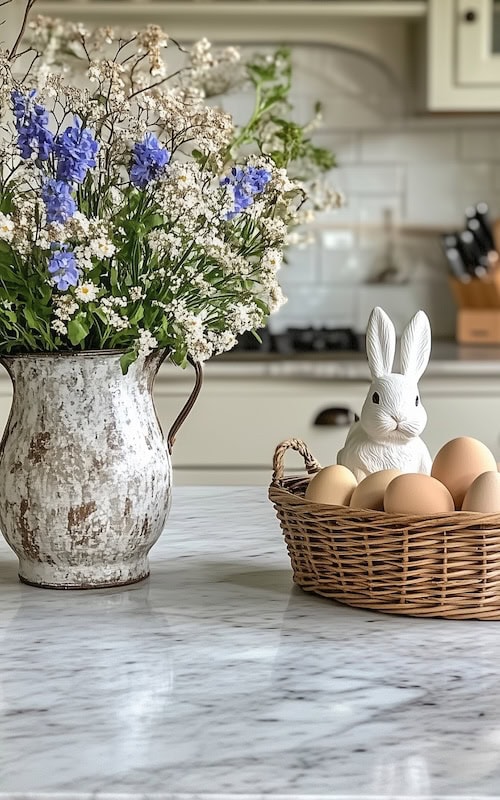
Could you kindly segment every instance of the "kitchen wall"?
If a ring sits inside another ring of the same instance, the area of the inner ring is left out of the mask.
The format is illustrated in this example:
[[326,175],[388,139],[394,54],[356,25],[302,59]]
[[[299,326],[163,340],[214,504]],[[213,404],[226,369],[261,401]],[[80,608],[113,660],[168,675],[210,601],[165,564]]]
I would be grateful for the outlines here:
[[447,281],[446,265],[439,244],[439,229],[453,229],[462,224],[465,205],[486,199],[494,213],[500,214],[500,115],[417,115],[411,90],[398,84],[397,78],[383,71],[379,64],[355,53],[324,47],[300,47],[295,49],[295,110],[303,121],[309,116],[314,98],[324,101],[324,123],[314,139],[336,151],[339,167],[328,176],[328,182],[346,194],[346,206],[339,211],[320,214],[308,231],[314,241],[307,249],[291,248],[288,265],[282,268],[281,281],[290,302],[271,320],[270,328],[277,331],[289,325],[349,325],[363,332],[369,310],[379,303],[392,315],[399,329],[417,308],[424,308],[430,316],[435,336],[453,336],[455,309]]

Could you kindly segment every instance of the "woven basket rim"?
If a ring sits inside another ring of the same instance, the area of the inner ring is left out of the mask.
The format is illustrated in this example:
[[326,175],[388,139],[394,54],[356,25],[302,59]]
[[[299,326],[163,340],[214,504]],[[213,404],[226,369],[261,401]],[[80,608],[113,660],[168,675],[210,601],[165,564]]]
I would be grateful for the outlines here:
[[[380,521],[391,518],[397,518],[404,525],[421,524],[428,520],[435,522],[452,519],[457,525],[460,519],[466,527],[468,521],[472,524],[493,524],[497,521],[500,527],[500,512],[486,512],[458,510],[421,515],[400,513],[371,509],[357,509],[346,506],[313,502],[304,498],[299,494],[290,490],[286,484],[295,484],[310,480],[322,467],[311,453],[307,445],[302,440],[290,439],[280,443],[276,448],[273,461],[273,474],[268,493],[269,499],[273,490],[281,491],[294,498],[295,502],[300,502],[304,510],[310,513],[324,514],[329,510],[335,509],[354,518],[362,516],[366,518],[372,517]],[[288,449],[297,450],[304,458],[308,475],[285,476],[284,471],[284,456]]]
[[307,500],[297,493],[282,485],[288,481],[308,480],[314,476],[305,476],[287,477],[279,481],[272,481],[269,487],[269,497],[273,490],[282,492],[300,502],[304,508],[311,513],[323,513],[327,510],[337,509],[348,515],[355,517],[364,516],[373,516],[381,521],[385,518],[394,517],[400,518],[403,525],[431,520],[435,521],[452,518],[457,520],[470,520],[476,523],[481,519],[489,523],[496,521],[500,524],[500,512],[479,512],[458,510],[421,515],[411,515],[395,512],[389,513],[385,511],[366,508],[352,508],[348,506],[315,502]]

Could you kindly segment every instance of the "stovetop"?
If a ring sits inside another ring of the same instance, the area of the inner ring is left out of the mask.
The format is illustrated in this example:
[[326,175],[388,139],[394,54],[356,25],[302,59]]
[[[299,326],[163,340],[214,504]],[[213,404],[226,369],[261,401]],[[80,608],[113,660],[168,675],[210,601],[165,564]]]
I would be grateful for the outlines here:
[[333,352],[337,353],[342,351],[351,352],[360,352],[362,348],[361,343],[361,337],[350,328],[339,328],[317,327],[310,326],[302,328],[291,327],[279,333],[272,333],[266,328],[261,329],[257,332],[261,340],[260,343],[251,332],[246,332],[239,337],[237,346],[231,352],[237,354],[271,354],[288,356],[301,354],[318,355],[326,355]]

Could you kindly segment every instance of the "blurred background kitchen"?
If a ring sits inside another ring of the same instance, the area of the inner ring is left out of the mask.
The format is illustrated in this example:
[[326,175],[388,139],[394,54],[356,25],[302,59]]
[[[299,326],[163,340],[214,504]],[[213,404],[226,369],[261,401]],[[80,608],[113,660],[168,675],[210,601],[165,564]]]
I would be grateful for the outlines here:
[[[494,222],[500,213],[500,3],[492,0],[209,0],[38,0],[34,12],[92,23],[138,27],[149,21],[161,24],[175,39],[188,43],[205,36],[215,43],[239,45],[247,54],[285,43],[293,48],[295,117],[306,122],[318,98],[323,104],[322,123],[313,136],[317,143],[333,149],[339,166],[326,177],[330,186],[345,196],[343,208],[320,213],[308,228],[309,247],[291,247],[280,279],[289,302],[271,319],[260,346],[247,337],[238,351],[208,363],[203,398],[179,435],[174,454],[177,482],[269,482],[273,445],[290,435],[305,438],[322,463],[332,463],[367,389],[368,370],[359,347],[371,308],[381,304],[400,330],[419,307],[429,313],[434,339],[433,358],[421,387],[429,418],[426,440],[432,452],[452,436],[470,434],[484,441],[500,457],[500,376],[500,291],[494,258],[499,241]],[[190,376],[167,368],[157,382],[157,411],[166,428],[185,396]],[[477,235],[470,244],[443,238],[467,230],[468,217],[478,217]],[[459,306],[466,309],[460,344],[456,344]],[[5,33],[17,26],[11,10]],[[232,109],[249,100],[234,95]]]

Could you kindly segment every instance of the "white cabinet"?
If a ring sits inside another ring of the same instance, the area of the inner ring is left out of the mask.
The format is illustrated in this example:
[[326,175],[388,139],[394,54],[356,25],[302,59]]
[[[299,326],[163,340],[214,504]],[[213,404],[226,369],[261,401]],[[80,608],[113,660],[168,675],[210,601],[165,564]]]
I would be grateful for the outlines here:
[[[193,411],[179,432],[173,450],[174,477],[177,483],[223,483],[240,484],[257,483],[266,484],[270,481],[274,448],[282,440],[293,437],[305,440],[317,458],[326,464],[335,462],[337,451],[342,445],[355,412],[360,409],[366,393],[367,382],[341,382],[287,379],[219,378],[213,379],[207,377],[199,399]],[[170,384],[158,385],[155,397],[158,416],[165,433],[188,392],[189,381],[173,379]],[[303,471],[303,460],[292,452],[287,460],[287,467],[295,471]],[[327,411],[333,424],[318,426],[315,421],[319,414]]]
[[[368,388],[368,379],[345,380],[339,379],[259,376],[249,377],[213,374],[208,364],[203,388],[195,407],[179,431],[173,448],[174,480],[177,484],[270,484],[274,449],[280,441],[290,438],[302,438],[324,466],[335,462],[337,452],[343,444],[353,415],[359,413]],[[423,437],[433,456],[447,440],[467,434],[483,441],[500,461],[500,375],[476,377],[424,377],[420,383],[421,396],[428,415],[428,423]],[[192,390],[193,372],[168,366],[161,369],[155,385],[155,407],[165,435]],[[6,373],[2,370],[0,374],[0,429],[4,428],[10,408],[12,389]],[[304,472],[303,462],[298,454],[288,451],[285,465],[287,473]],[[329,424],[314,424],[321,412]]]
[[[177,483],[268,484],[271,478],[273,449],[282,440],[293,437],[305,440],[312,452],[323,465],[335,463],[337,450],[343,445],[353,413],[359,413],[367,391],[368,380],[333,380],[286,378],[221,378],[208,375],[196,407],[178,434],[173,453],[174,475]],[[426,377],[420,383],[422,399],[428,415],[428,423],[423,437],[432,455],[448,440],[461,435],[473,436],[484,442],[500,461],[500,377]],[[166,432],[189,390],[188,375],[159,382],[155,393],[158,415]],[[297,454],[289,452],[286,462],[287,472],[303,472],[303,461]],[[318,426],[315,421],[319,413],[326,410],[331,424]]]
[[427,28],[427,108],[432,111],[496,111],[500,109],[500,3],[496,0],[429,0]]

